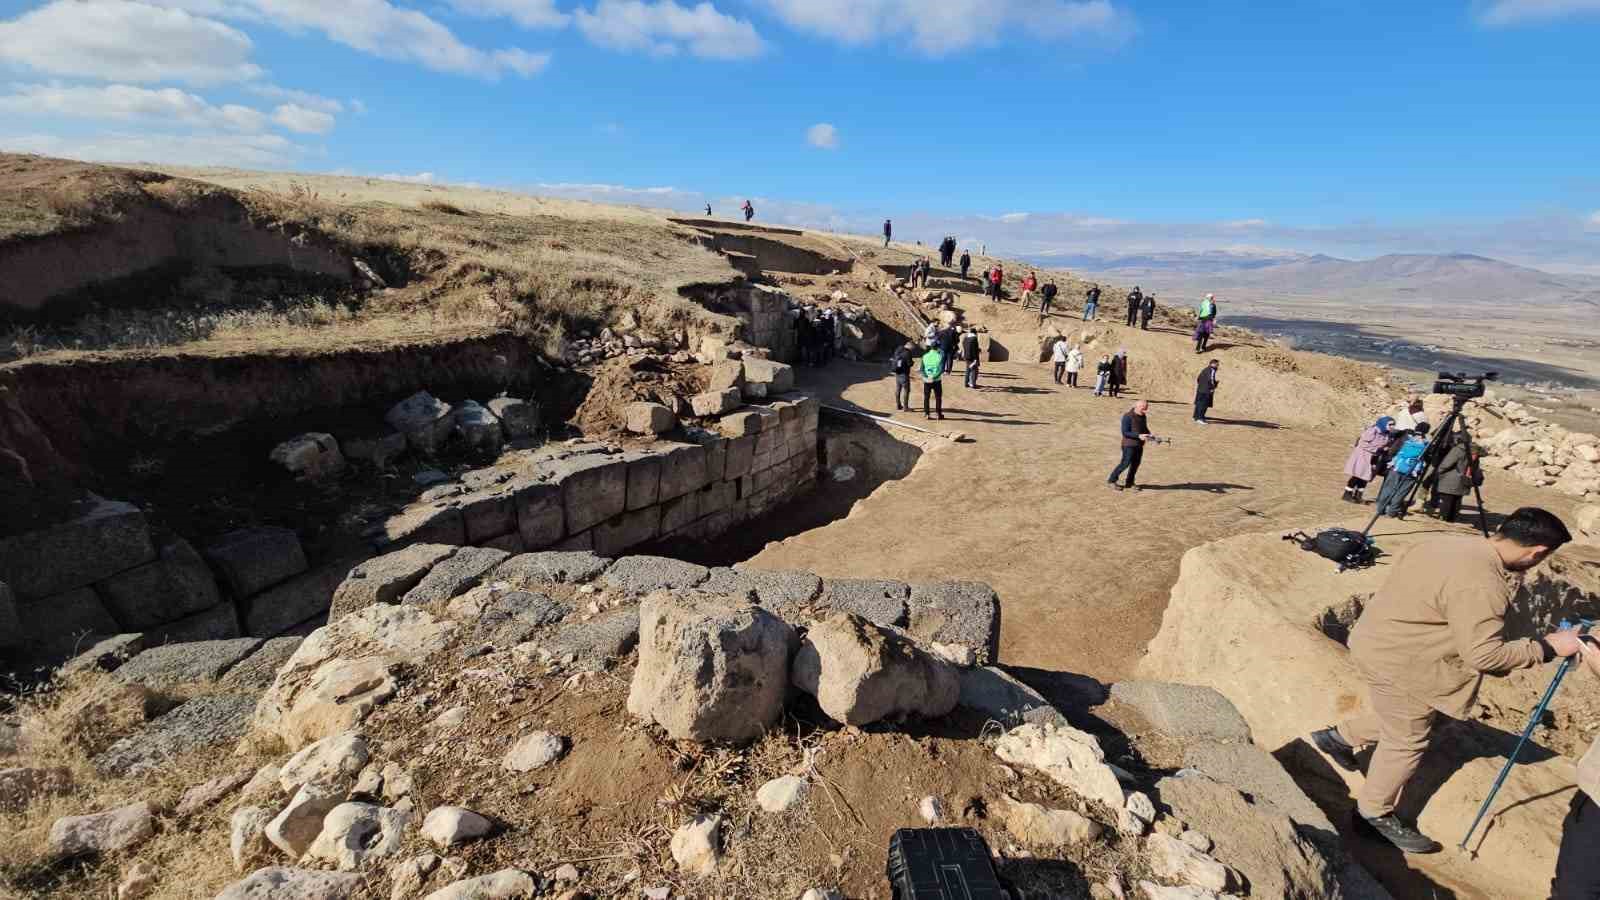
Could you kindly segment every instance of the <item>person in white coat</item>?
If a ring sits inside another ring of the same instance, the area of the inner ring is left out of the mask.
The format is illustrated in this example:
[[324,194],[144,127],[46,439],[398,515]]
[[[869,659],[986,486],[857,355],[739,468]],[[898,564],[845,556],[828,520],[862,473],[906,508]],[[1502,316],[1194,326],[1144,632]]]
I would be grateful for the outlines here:
[[1068,346],[1065,337],[1059,337],[1052,345],[1051,354],[1051,361],[1054,365],[1053,374],[1054,383],[1062,384],[1068,361]]
[[1066,369],[1067,385],[1075,388],[1079,386],[1078,381],[1079,373],[1083,367],[1084,357],[1079,347],[1074,346],[1068,351]]

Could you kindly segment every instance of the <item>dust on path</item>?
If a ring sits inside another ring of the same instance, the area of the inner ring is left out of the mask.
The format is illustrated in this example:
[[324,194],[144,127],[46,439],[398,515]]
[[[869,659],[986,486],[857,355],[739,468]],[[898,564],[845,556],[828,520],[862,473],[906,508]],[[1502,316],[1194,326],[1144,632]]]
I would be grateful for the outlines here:
[[[886,484],[856,505],[847,518],[768,546],[749,562],[760,567],[806,569],[837,577],[893,577],[907,580],[972,579],[990,582],[1002,598],[1002,657],[1008,664],[1078,672],[1107,681],[1129,676],[1157,630],[1184,551],[1201,543],[1239,533],[1295,528],[1351,518],[1353,509],[1340,501],[1343,462],[1363,413],[1354,392],[1349,393],[1349,425],[1325,424],[1329,388],[1316,397],[1311,378],[1292,379],[1270,392],[1271,380],[1286,378],[1249,361],[1258,348],[1238,345],[1212,354],[1224,361],[1224,381],[1210,427],[1191,423],[1192,383],[1202,364],[1183,336],[1114,327],[1094,350],[1128,347],[1135,389],[1119,401],[1053,384],[1050,365],[1021,361],[988,364],[977,392],[962,387],[960,363],[945,383],[946,427],[971,439],[927,454],[908,478]],[[801,385],[834,402],[921,425],[920,386],[914,384],[916,413],[894,413],[892,380],[881,365],[840,363],[823,370],[801,369]],[[1150,393],[1152,430],[1176,443],[1148,449],[1140,481],[1150,489],[1138,493],[1113,493],[1104,482],[1119,456],[1118,419],[1142,390]],[[1031,356],[1032,335],[1020,330],[1002,335],[1016,357]],[[1022,315],[978,307],[968,314],[1006,321]],[[1251,399],[1243,412],[1230,407],[1229,393]]]

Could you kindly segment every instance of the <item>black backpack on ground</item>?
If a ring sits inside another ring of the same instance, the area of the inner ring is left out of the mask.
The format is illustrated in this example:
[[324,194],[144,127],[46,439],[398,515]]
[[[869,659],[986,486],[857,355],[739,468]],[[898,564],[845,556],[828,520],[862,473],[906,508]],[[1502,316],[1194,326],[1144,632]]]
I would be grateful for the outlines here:
[[1338,563],[1340,572],[1350,569],[1370,567],[1375,564],[1379,551],[1367,536],[1360,532],[1340,528],[1326,529],[1313,536],[1302,531],[1284,536],[1284,540],[1292,541],[1306,551],[1315,553],[1324,558]]

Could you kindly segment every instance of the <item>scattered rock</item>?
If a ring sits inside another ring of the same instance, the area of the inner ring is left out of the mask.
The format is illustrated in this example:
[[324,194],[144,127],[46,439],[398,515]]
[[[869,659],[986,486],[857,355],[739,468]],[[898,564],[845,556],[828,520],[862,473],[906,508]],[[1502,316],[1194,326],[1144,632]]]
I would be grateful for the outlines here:
[[183,794],[174,811],[178,817],[187,817],[210,807],[251,780],[256,771],[249,768],[242,768],[191,787]]
[[1214,688],[1147,681],[1127,681],[1114,684],[1111,689],[1111,699],[1134,708],[1159,732],[1180,740],[1206,739],[1224,742],[1248,743],[1252,740],[1249,725],[1233,704]]
[[1028,724],[1013,729],[1000,738],[995,747],[996,754],[1006,762],[1031,766],[1044,772],[1058,783],[1082,796],[1100,802],[1113,811],[1124,808],[1124,792],[1116,776],[1104,762],[1104,754],[1095,736],[1071,727]]
[[158,881],[158,873],[154,865],[142,860],[135,860],[128,869],[119,883],[116,892],[117,900],[141,900],[149,895],[156,889]]
[[351,900],[363,884],[362,876],[351,873],[338,873],[286,867],[270,867],[257,870],[243,880],[234,883],[218,894],[216,900]]
[[443,806],[434,809],[427,814],[421,829],[421,835],[444,849],[490,834],[494,824],[488,819],[463,807]]
[[266,835],[266,830],[273,818],[270,810],[257,806],[248,806],[235,810],[230,819],[230,848],[235,870],[242,873],[249,870],[258,863],[269,858],[272,845]]
[[656,435],[668,432],[677,426],[677,418],[671,410],[662,404],[645,402],[635,402],[627,405],[624,411],[625,426],[628,431],[637,434]]
[[786,812],[803,801],[809,790],[809,785],[804,778],[788,775],[768,781],[759,788],[756,795],[758,805],[767,813],[779,813]]
[[391,886],[390,900],[405,900],[419,895],[432,873],[438,869],[442,861],[436,854],[425,853],[394,864],[389,867],[388,874]]
[[1138,886],[1146,900],[1223,900],[1220,894],[1193,886],[1163,886],[1147,881],[1139,881]]
[[278,783],[285,794],[292,794],[307,784],[321,785],[336,791],[346,791],[370,759],[370,748],[365,736],[357,732],[349,731],[327,737],[308,745],[297,752],[284,763],[278,774]]
[[172,760],[201,748],[233,743],[248,733],[256,702],[255,697],[241,694],[215,694],[191,699],[153,721],[143,729],[116,742],[92,760],[96,769],[103,774],[122,776],[143,775]]
[[488,402],[487,407],[500,421],[506,437],[513,440],[534,437],[540,426],[540,408],[537,403],[509,397],[499,397]]
[[660,592],[648,597],[640,607],[640,650],[627,705],[631,714],[662,726],[672,738],[712,742],[743,742],[760,737],[781,715],[785,695],[789,651],[795,639],[793,629],[763,609],[707,596],[684,597]]
[[452,407],[424,391],[420,391],[391,408],[385,416],[385,421],[398,432],[405,435],[408,445],[416,452],[426,456],[432,456],[445,444],[453,429]]
[[722,854],[720,835],[721,815],[703,815],[696,817],[676,830],[670,842],[671,855],[681,871],[703,877],[715,874]]
[[370,861],[390,857],[400,852],[405,827],[411,819],[407,812],[366,803],[346,802],[335,807],[324,817],[321,832],[306,851],[306,859],[330,863],[342,871],[358,871]]
[[885,719],[910,715],[939,718],[955,708],[959,695],[959,681],[954,667],[918,648],[908,638],[849,613],[835,612],[822,622],[813,623],[794,660],[790,677],[794,686],[816,697],[825,714],[844,724],[859,726]]
[[459,881],[428,895],[424,900],[509,900],[513,898],[531,898],[537,896],[537,886],[532,877],[518,870],[507,869],[492,874]]
[[845,900],[845,895],[838,890],[830,889],[810,888],[801,896],[801,900]]
[[466,400],[453,409],[454,427],[456,432],[467,446],[482,453],[498,453],[504,442],[504,433],[499,419],[488,409],[472,400]]
[[342,473],[347,465],[337,441],[332,435],[324,433],[305,433],[278,444],[268,456],[271,461],[285,468],[290,474],[303,479],[320,479],[333,477]]
[[710,572],[706,567],[663,557],[649,556],[633,556],[619,559],[608,568],[601,580],[606,588],[630,596],[642,596],[663,590],[681,590],[698,586],[709,578]]
[[581,876],[579,870],[573,865],[569,863],[558,866],[552,874],[552,880],[561,883],[573,883],[579,881]]
[[308,784],[301,787],[282,811],[267,824],[265,831],[266,839],[293,859],[299,859],[321,832],[326,814],[343,801],[343,791],[319,784]]
[[944,809],[942,801],[936,796],[929,795],[924,797],[919,803],[919,815],[927,825],[938,825],[944,818]]
[[1179,840],[1198,851],[1202,853],[1211,853],[1215,843],[1207,836],[1191,829],[1179,834]]
[[9,811],[21,810],[36,798],[66,793],[72,786],[71,771],[64,767],[36,768],[28,767],[0,768],[0,810]]
[[1147,795],[1141,792],[1128,792],[1124,806],[1120,810],[1118,829],[1121,834],[1135,837],[1143,835],[1156,818],[1157,812],[1153,803]]
[[142,801],[100,813],[59,818],[50,827],[46,845],[46,854],[50,859],[63,860],[91,854],[104,854],[128,849],[145,841],[155,834],[155,816],[151,804]]
[[1036,804],[1019,801],[1005,797],[1006,807],[1003,814],[1007,831],[1020,842],[1037,847],[1058,847],[1082,844],[1097,839],[1104,830],[1098,824],[1073,811],[1049,809]]
[[[1151,869],[1158,877],[1215,892],[1224,892],[1240,886],[1238,875],[1223,864],[1176,838],[1157,832],[1146,838],[1145,847]],[[1272,894],[1266,896],[1287,896]]]
[[547,731],[535,731],[519,739],[506,754],[502,761],[502,765],[505,769],[516,772],[526,772],[545,767],[561,759],[566,753],[567,747],[566,738]]

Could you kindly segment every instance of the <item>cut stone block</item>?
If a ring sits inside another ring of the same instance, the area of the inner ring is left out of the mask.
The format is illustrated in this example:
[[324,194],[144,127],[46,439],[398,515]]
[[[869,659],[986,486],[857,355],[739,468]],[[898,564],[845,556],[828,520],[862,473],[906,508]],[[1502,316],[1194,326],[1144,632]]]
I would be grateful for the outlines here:
[[221,600],[212,572],[192,546],[181,538],[175,538],[161,546],[157,560],[108,578],[96,586],[108,610],[124,630],[139,630],[182,618],[215,606]]
[[734,566],[736,572],[748,582],[755,594],[755,602],[792,624],[800,624],[801,612],[811,606],[821,594],[823,586],[822,578],[808,572],[777,572],[746,568],[742,566]]
[[257,698],[249,694],[197,696],[153,721],[140,731],[121,740],[93,759],[93,763],[100,774],[114,776],[138,776],[146,774],[183,755],[202,748],[234,743],[248,733]]
[[742,363],[738,361],[720,361],[712,365],[708,381],[708,390],[718,392],[730,390],[737,391],[742,391],[745,381]]
[[690,400],[691,408],[695,416],[704,417],[718,416],[736,409],[742,401],[742,391],[736,387],[720,391],[712,391],[695,395]]
[[662,461],[659,496],[660,501],[664,502],[700,489],[707,483],[707,472],[705,450],[702,446],[691,444],[674,444],[663,448],[660,453]]
[[700,517],[700,492],[691,492],[661,505],[659,509],[660,515],[660,532],[664,535],[671,535],[692,524]]
[[627,431],[638,434],[660,434],[670,431],[677,426],[677,416],[665,406],[657,403],[635,402],[627,405],[624,412]]
[[630,596],[643,596],[659,590],[681,590],[694,587],[706,581],[711,572],[705,567],[664,557],[648,556],[633,556],[616,560],[601,579],[608,588]]
[[18,615],[15,595],[7,584],[0,582],[0,650],[21,646],[24,638]]
[[526,547],[520,535],[516,531],[502,536],[481,542],[481,546],[502,551],[513,556],[526,552]]
[[959,705],[980,713],[1007,726],[1024,723],[1061,726],[1070,724],[1064,715],[1039,693],[1000,669],[993,667],[961,669],[960,676]]
[[463,547],[450,557],[435,565],[421,581],[404,595],[403,602],[407,604],[420,604],[451,599],[475,587],[497,566],[510,556],[503,551],[479,547]]
[[975,582],[944,582],[935,584],[914,585],[911,589],[908,604],[908,630],[922,642],[964,646],[971,649],[981,666],[997,662],[1000,627],[1000,607],[998,595],[986,584]]
[[603,556],[616,556],[629,548],[651,541],[661,533],[663,506],[652,506],[646,508],[627,512],[596,525],[592,530],[594,552]]
[[1110,698],[1136,710],[1157,730],[1178,739],[1204,739],[1225,742],[1247,743],[1252,740],[1249,724],[1228,699],[1214,688],[1149,681],[1126,681],[1112,685]]
[[729,481],[748,475],[751,469],[757,437],[751,436],[731,438],[725,441],[726,453],[722,478]]
[[118,668],[113,674],[118,680],[151,688],[215,682],[229,669],[262,645],[262,641],[254,637],[167,645],[148,649]]
[[305,639],[299,636],[284,636],[270,639],[264,642],[260,648],[228,670],[218,682],[226,687],[243,692],[259,692],[269,688],[275,679],[278,671]]
[[416,504],[385,520],[382,534],[384,546],[390,549],[396,549],[413,544],[442,544],[458,546],[466,543],[463,515],[458,507],[446,505]]
[[505,581],[514,587],[524,589],[537,589],[549,584],[578,584],[588,582],[602,575],[611,564],[611,560],[588,552],[534,552],[516,556],[504,562],[495,570],[494,577],[496,581]]
[[243,636],[236,605],[231,602],[223,602],[212,608],[176,621],[155,626],[145,631],[147,646],[155,646],[171,643],[235,639]]
[[906,607],[910,589],[905,583],[885,580],[855,579],[829,579],[824,582],[823,595],[817,604],[819,608],[852,613],[880,626],[903,626],[906,622]]
[[334,592],[329,613],[329,621],[334,622],[343,617],[372,605],[397,603],[405,593],[415,587],[432,568],[455,553],[458,547],[438,544],[414,544],[399,551],[371,559],[354,567]]
[[544,482],[519,482],[514,488],[514,502],[516,511],[518,532],[526,549],[533,550],[542,549],[560,541],[565,534],[565,511],[562,485],[558,483]]
[[586,622],[574,622],[561,625],[546,645],[557,659],[570,657],[584,668],[593,671],[604,670],[611,661],[626,655],[638,642],[640,615],[638,606],[627,606],[608,611]]
[[18,645],[36,656],[54,659],[76,655],[102,637],[116,634],[122,631],[103,605],[94,589],[83,587],[40,600],[19,602],[17,609],[22,640]]
[[216,539],[205,547],[205,555],[221,576],[223,582],[237,598],[249,597],[307,570],[308,564],[299,540],[294,531],[285,528],[262,526],[234,531]]
[[656,504],[659,498],[661,459],[656,453],[645,451],[635,451],[623,455],[627,466],[626,509],[637,510]]
[[470,544],[481,544],[491,539],[516,531],[518,526],[514,493],[498,487],[469,494],[460,499],[466,542]]
[[0,539],[0,582],[6,582],[18,597],[33,599],[49,597],[92,584],[115,574],[152,561],[156,555],[144,514],[131,504],[91,496],[75,508],[75,518],[42,530]]
[[448,440],[455,424],[450,405],[441,401],[424,391],[420,391],[397,404],[388,411],[384,420],[393,428],[403,434],[412,450],[426,456],[433,456]]
[[726,437],[737,438],[760,433],[763,419],[753,410],[740,410],[725,415],[718,421],[718,428]]
[[704,448],[706,467],[706,475],[707,485],[724,480],[725,474],[727,453],[729,441],[711,432],[702,432],[703,437],[696,441]]
[[628,477],[628,468],[621,455],[585,454],[544,464],[561,484],[567,534],[577,534],[625,511]]
[[247,636],[263,638],[276,636],[311,618],[328,612],[335,592],[351,571],[353,562],[348,560],[309,571],[242,602],[242,622]]
[[485,407],[472,400],[467,400],[455,407],[452,413],[455,431],[467,446],[477,451],[487,453],[497,453],[504,443],[504,434],[499,419]]
[[511,439],[532,438],[540,428],[540,408],[537,403],[509,397],[501,397],[489,401],[487,407],[500,421],[507,438]]
[[747,384],[763,384],[767,386],[767,392],[769,396],[793,390],[794,386],[794,373],[792,368],[785,364],[769,360],[748,357],[743,360],[744,374]]

